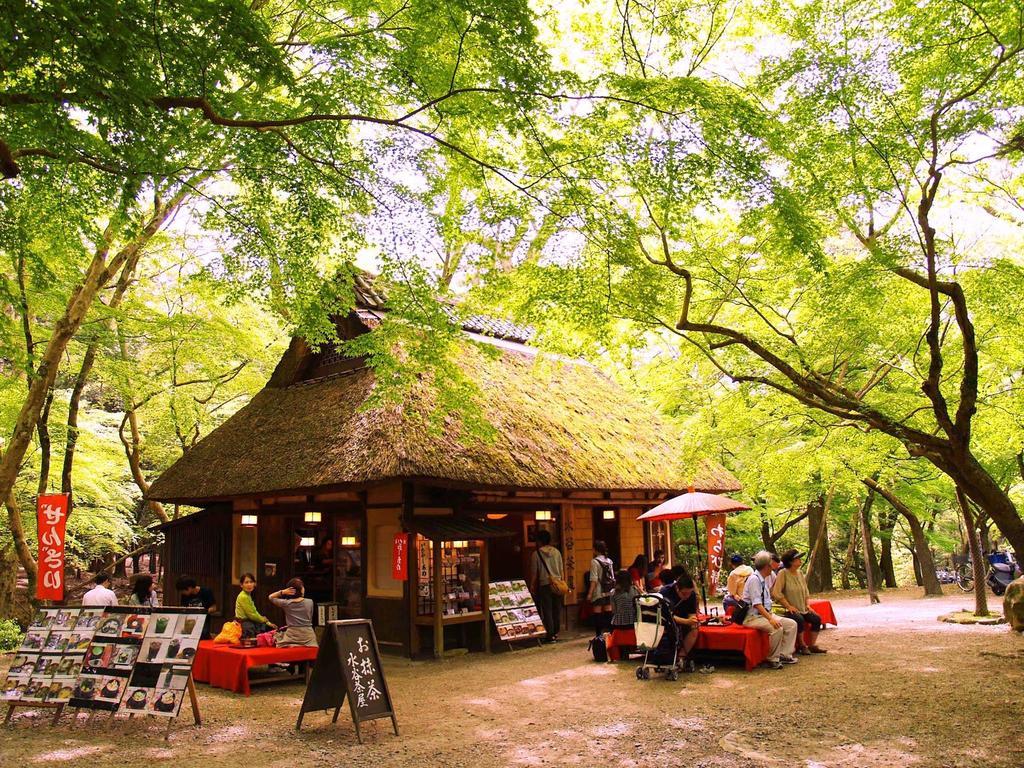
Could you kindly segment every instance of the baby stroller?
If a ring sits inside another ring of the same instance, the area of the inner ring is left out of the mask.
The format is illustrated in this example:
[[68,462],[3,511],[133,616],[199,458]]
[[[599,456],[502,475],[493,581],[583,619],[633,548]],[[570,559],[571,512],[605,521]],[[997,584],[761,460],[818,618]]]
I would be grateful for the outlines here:
[[673,681],[678,680],[679,670],[677,657],[678,653],[678,631],[672,619],[669,603],[659,594],[653,593],[638,596],[635,603],[636,613],[634,628],[638,650],[645,652],[643,663],[636,670],[637,680],[650,680],[652,670],[665,673],[665,679]]

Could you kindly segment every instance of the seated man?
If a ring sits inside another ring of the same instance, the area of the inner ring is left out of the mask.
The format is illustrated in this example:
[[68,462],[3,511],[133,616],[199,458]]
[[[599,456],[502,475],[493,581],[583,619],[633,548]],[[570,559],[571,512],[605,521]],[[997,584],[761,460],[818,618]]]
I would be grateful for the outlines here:
[[[690,655],[697,642],[700,624],[698,616],[698,604],[693,579],[686,573],[679,575],[674,583],[662,588],[659,593],[664,597],[668,604],[671,620],[676,627],[678,639],[678,647],[683,659],[683,671],[694,672],[695,666]],[[714,671],[710,668],[705,667],[701,671]]]
[[754,558],[754,573],[747,579],[743,598],[750,606],[743,623],[744,627],[750,627],[769,634],[770,646],[766,665],[779,670],[783,664],[796,664],[797,660],[794,655],[796,646],[797,626],[796,622],[786,617],[776,616],[772,613],[772,600],[767,581],[772,569],[771,553],[761,550]]
[[741,555],[733,554],[730,559],[733,569],[728,576],[727,585],[727,592],[723,599],[723,609],[728,616],[743,597],[745,584],[753,572],[752,568],[744,563]]

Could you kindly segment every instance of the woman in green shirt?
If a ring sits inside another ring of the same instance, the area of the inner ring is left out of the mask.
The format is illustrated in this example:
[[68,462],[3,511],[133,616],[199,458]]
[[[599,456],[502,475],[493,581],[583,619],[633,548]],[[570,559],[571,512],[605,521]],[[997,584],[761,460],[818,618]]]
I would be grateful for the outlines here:
[[268,618],[259,613],[252,598],[252,593],[256,586],[255,577],[250,573],[245,573],[240,576],[241,591],[236,599],[235,610],[235,619],[241,624],[243,631],[243,637],[253,637],[263,632],[277,628]]

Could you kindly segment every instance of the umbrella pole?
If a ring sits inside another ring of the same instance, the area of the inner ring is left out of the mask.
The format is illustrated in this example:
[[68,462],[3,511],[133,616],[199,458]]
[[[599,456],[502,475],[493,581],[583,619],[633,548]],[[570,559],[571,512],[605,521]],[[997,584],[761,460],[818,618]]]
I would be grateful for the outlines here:
[[698,568],[701,587],[701,592],[704,615],[708,614],[706,590],[706,585],[703,577],[705,576],[701,555],[701,543],[699,533],[699,528],[696,514],[692,518],[693,522],[697,552]]

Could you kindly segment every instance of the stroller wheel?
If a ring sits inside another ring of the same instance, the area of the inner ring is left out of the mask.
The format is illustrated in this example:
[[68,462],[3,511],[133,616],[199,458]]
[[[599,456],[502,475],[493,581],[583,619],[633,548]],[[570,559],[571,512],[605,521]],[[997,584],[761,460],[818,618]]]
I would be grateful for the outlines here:
[[666,680],[674,682],[679,679],[679,674],[677,670],[673,669],[666,673]]
[[636,676],[639,681],[645,679],[645,669],[642,667],[638,667],[636,670]]

